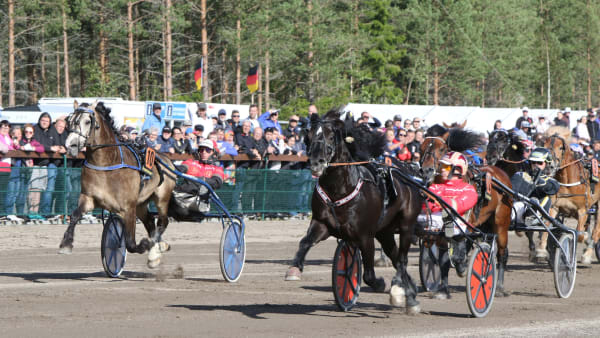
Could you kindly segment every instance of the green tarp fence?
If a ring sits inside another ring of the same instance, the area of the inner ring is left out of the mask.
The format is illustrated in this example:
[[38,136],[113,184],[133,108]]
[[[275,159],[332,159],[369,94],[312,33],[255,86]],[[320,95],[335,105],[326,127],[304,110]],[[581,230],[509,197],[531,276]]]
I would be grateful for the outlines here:
[[[217,192],[220,198],[231,213],[247,214],[252,213],[305,213],[310,211],[310,202],[315,182],[309,170],[239,169],[228,174],[232,176]],[[77,205],[81,184],[81,168],[53,167],[12,167],[10,172],[0,172],[0,215],[18,215],[51,217],[59,215],[70,215]],[[214,204],[210,211],[218,211]],[[53,182],[54,188],[48,188]]]

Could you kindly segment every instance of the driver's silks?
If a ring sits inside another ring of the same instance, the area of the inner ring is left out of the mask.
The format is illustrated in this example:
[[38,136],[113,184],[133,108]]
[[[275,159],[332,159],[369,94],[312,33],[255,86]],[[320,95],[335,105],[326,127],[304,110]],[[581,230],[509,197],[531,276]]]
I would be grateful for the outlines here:
[[594,158],[593,158],[591,162],[592,175],[591,179],[593,182],[598,183],[600,180],[598,174],[598,160]]
[[492,199],[492,177],[491,173],[487,172],[485,176],[485,199],[489,201],[490,200]]

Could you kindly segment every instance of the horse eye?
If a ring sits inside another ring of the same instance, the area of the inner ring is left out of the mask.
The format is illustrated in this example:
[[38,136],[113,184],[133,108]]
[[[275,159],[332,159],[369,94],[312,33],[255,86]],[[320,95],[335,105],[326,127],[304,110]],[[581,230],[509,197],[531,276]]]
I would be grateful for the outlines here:
[[91,124],[91,120],[90,122],[89,120],[85,122],[86,125],[90,125]]

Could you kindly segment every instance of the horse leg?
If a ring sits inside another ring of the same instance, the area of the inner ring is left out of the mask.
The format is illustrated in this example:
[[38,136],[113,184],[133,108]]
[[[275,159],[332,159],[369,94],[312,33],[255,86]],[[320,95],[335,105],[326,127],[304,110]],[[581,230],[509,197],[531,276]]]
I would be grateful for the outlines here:
[[147,238],[142,239],[139,244],[136,244],[136,236],[135,232],[136,228],[136,213],[132,210],[134,210],[133,206],[123,214],[118,216],[121,216],[124,222],[125,232],[125,241],[126,247],[128,252],[133,253],[143,253],[149,250],[153,246],[153,242]]
[[[588,244],[582,255],[581,260],[581,264],[588,265],[592,263],[592,258],[594,254],[593,246],[593,242],[590,235],[587,230],[586,226],[587,224],[588,216],[587,212],[588,212],[587,208],[578,210],[578,224],[577,231],[580,231],[581,235],[577,239],[581,242],[587,242]],[[590,242],[592,242],[590,246]]]
[[382,255],[385,254],[388,258],[392,260],[392,266],[397,267],[397,261],[399,253],[394,236],[394,232],[380,232],[376,234],[376,238],[381,245],[382,251]]
[[529,261],[533,263],[535,263],[538,257],[536,249],[536,247],[534,239],[534,232],[530,231],[526,231],[528,232],[525,232],[528,240],[529,254]]
[[366,284],[372,287],[375,292],[383,292],[385,289],[385,282],[383,278],[377,278],[375,274],[374,267],[374,242],[373,238],[364,238],[361,242],[360,248],[364,267],[363,280]]
[[[504,287],[504,276],[507,266],[509,251],[507,247],[508,241],[508,230],[510,226],[510,207],[503,207],[495,213],[494,227],[494,231],[497,235],[496,239],[498,248],[497,256],[498,266],[498,273],[497,286],[495,295],[500,296],[509,296],[509,294]],[[531,254],[535,252],[535,244],[533,240],[533,236],[531,232],[526,232],[529,240],[530,258],[531,259]]]
[[[546,232],[542,232],[540,238],[537,249],[536,250],[536,260],[540,261],[547,260],[549,255],[547,248],[548,233]],[[558,209],[552,207],[549,212],[548,211],[550,217],[554,218],[556,217],[558,213]]]
[[93,210],[94,206],[93,200],[91,197],[81,194],[78,202],[78,206],[73,212],[70,218],[69,226],[67,228],[63,236],[63,238],[59,246],[59,254],[71,254],[72,252],[74,236],[74,232],[76,225],[85,213],[90,212],[88,211]]
[[408,253],[411,243],[412,229],[401,229],[400,240],[400,246],[398,252],[398,257],[396,263],[397,272],[392,281],[392,286],[390,290],[390,303],[394,306],[402,306],[406,303],[406,309],[407,313],[413,315],[420,312],[420,308],[419,303],[416,299],[417,291],[417,287],[407,271],[408,259]]
[[285,280],[288,281],[300,281],[306,255],[312,246],[329,237],[329,232],[325,224],[318,221],[313,218],[310,224],[306,235],[301,240],[299,244],[299,248],[295,255],[293,262],[286,273]]

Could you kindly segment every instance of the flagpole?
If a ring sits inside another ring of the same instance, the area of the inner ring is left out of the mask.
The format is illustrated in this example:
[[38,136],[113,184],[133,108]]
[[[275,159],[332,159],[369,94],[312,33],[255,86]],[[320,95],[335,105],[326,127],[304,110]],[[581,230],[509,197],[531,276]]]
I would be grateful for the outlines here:
[[254,104],[254,93],[252,93],[251,96],[251,104]]

